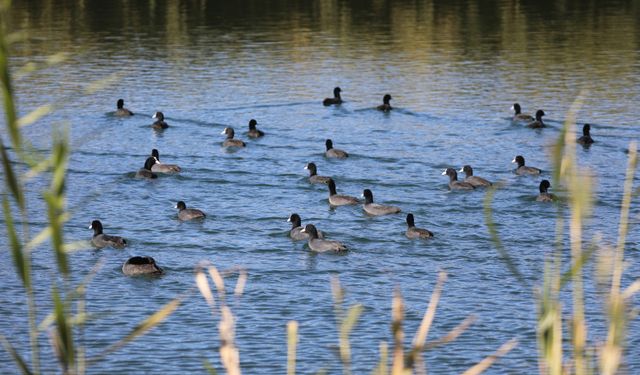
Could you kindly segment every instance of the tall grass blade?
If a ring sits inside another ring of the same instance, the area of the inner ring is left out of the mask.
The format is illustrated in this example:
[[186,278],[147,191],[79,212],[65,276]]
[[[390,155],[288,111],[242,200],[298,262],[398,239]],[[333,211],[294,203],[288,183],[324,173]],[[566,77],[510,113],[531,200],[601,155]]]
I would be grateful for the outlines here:
[[7,13],[10,3],[9,1],[3,1],[0,10],[0,88],[3,98],[3,104],[6,120],[7,130],[10,136],[11,142],[15,150],[19,153],[22,142],[21,136],[17,124],[17,118],[10,72],[9,65],[9,48],[7,38],[4,36],[8,35],[7,30]]
[[5,181],[9,190],[13,196],[20,209],[24,211],[25,205],[24,196],[18,180],[14,172],[7,152],[3,142],[0,137],[0,156],[1,154]]
[[114,352],[126,345],[138,337],[143,335],[161,323],[171,315],[181,304],[183,297],[177,297],[165,305],[142,322],[136,326],[133,330],[122,339],[106,348],[103,352],[87,361],[88,365],[97,362],[109,354]]
[[7,197],[3,197],[3,208],[5,220],[5,226],[9,240],[11,249],[11,252],[16,268],[26,290],[31,290],[31,278],[30,269],[31,271],[29,253],[25,252],[19,239],[13,223],[13,217]]
[[[87,287],[105,263],[104,259],[100,259],[93,267],[74,290],[67,293],[63,302],[70,305],[74,299],[81,298],[84,294]],[[47,315],[38,326],[38,330],[41,331],[47,330],[56,320],[55,311]],[[73,323],[83,324],[87,319],[88,315],[79,311],[78,316],[74,318]]]
[[424,361],[422,357],[422,353],[429,330],[435,316],[436,309],[441,295],[443,285],[447,277],[446,272],[440,271],[438,275],[438,279],[427,308],[424,315],[420,326],[413,340],[411,352],[408,354],[407,367],[415,370],[420,369],[420,373],[426,373],[426,369],[424,367]]
[[493,219],[493,212],[491,205],[496,191],[504,185],[503,183],[497,183],[487,189],[483,204],[484,205],[485,223],[489,233],[490,237],[502,260],[510,271],[523,286],[527,286],[527,283],[510,256],[509,253],[503,244],[498,233],[496,224]]
[[230,308],[226,306],[222,306],[221,311],[221,319],[219,323],[219,334],[221,343],[219,349],[221,361],[227,371],[228,375],[241,375],[239,352],[234,343],[235,337],[235,320]]
[[625,179],[623,197],[621,205],[617,247],[616,250],[614,264],[615,267],[612,279],[612,290],[619,289],[623,270],[622,263],[624,259],[624,248],[626,243],[626,239],[628,231],[628,223],[632,194],[633,182],[638,163],[637,156],[637,142],[634,141],[630,143],[629,150],[629,156],[626,175]]
[[[566,117],[564,124],[564,151],[562,155],[560,173],[560,179],[568,188],[570,212],[569,234],[572,264],[578,264],[583,257],[582,242],[582,228],[583,218],[589,213],[591,205],[591,178],[577,167],[575,150],[576,146],[574,133],[568,130],[575,125],[576,114],[582,105],[582,98],[578,97],[572,105]],[[573,306],[572,326],[571,330],[575,371],[575,375],[587,375],[588,365],[586,358],[586,348],[587,328],[584,307],[584,297],[582,268],[576,268],[572,274],[572,292]]]
[[427,342],[424,347],[424,350],[429,350],[440,346],[455,340],[474,323],[477,321],[477,316],[471,315],[464,320],[445,335],[433,341]]
[[247,272],[245,269],[240,269],[234,292],[235,297],[238,297],[242,296],[245,288],[248,277]]
[[332,296],[334,300],[334,308],[335,314],[338,318],[338,320],[342,319],[342,306],[343,304],[345,291],[341,286],[340,281],[338,277],[335,276],[331,278],[331,286]]
[[53,112],[55,108],[52,104],[46,104],[48,105],[43,105],[35,109],[26,115],[22,116],[18,121],[18,127],[22,127],[30,125],[36,122],[45,116]]
[[559,273],[548,260],[545,264],[544,278],[544,282],[538,304],[539,304],[537,336],[540,353],[540,359],[541,373],[552,375],[561,375],[563,366],[562,329],[562,307],[558,300],[558,295],[559,287],[558,285]]
[[23,375],[31,375],[33,374],[28,367],[28,365],[11,344],[4,335],[0,335],[0,340],[5,349],[10,355],[14,361],[17,365]]
[[404,305],[400,291],[396,288],[393,295],[392,302],[392,332],[394,340],[394,350],[392,364],[392,375],[403,375],[406,373],[410,373],[410,370],[405,371],[404,354],[403,341],[404,343],[404,334],[402,324],[404,317]]
[[581,252],[579,259],[574,259],[570,268],[570,269],[563,273],[560,279],[560,289],[566,284],[571,281],[571,280],[577,273],[581,271],[585,264],[587,264],[594,254],[596,249],[597,248],[593,247],[585,251]]
[[630,298],[635,294],[640,291],[640,280],[636,280],[636,281],[632,283],[629,287],[626,288],[622,294],[622,296],[625,300]]
[[340,325],[340,357],[344,368],[344,372],[348,374],[351,373],[351,352],[349,338],[350,334],[358,320],[363,310],[363,305],[358,304],[351,307],[342,321]]
[[386,342],[381,342],[379,347],[380,353],[380,360],[378,365],[374,370],[371,375],[388,375],[388,346]]
[[72,327],[68,320],[68,313],[55,285],[52,288],[52,296],[54,304],[54,308],[56,327],[54,334],[54,346],[64,373],[72,373],[75,366],[75,351]]
[[215,308],[215,299],[212,292],[208,281],[206,276],[200,267],[198,268],[195,275],[196,285],[207,303],[211,308]]
[[66,170],[68,158],[68,150],[65,136],[54,141],[52,157],[53,172],[50,190],[43,195],[48,205],[49,222],[51,227],[51,241],[56,257],[58,268],[63,275],[68,276],[70,271],[66,253],[64,249],[63,231],[65,198],[64,191]]
[[412,343],[415,352],[421,352],[423,348],[431,325],[433,321],[442,290],[443,285],[447,278],[446,272],[440,271],[438,275],[438,279],[422,321],[418,331],[415,336]]
[[209,269],[208,270],[209,274],[213,281],[216,286],[218,293],[218,298],[220,299],[224,299],[225,295],[225,289],[224,282],[223,278],[218,271],[217,268],[212,265],[207,268]]
[[487,357],[474,366],[467,370],[461,375],[477,375],[482,373],[497,361],[501,357],[505,355],[510,351],[517,346],[518,343],[516,339],[511,339],[500,347],[498,350],[491,355]]
[[287,375],[295,375],[296,371],[296,352],[298,340],[298,321],[289,321],[287,324],[288,349],[287,352],[288,353],[287,360]]
[[637,167],[637,144],[634,140],[629,147],[629,156],[624,186],[623,197],[620,212],[620,219],[617,245],[614,253],[613,268],[608,304],[608,317],[609,323],[607,339],[600,352],[600,370],[603,375],[612,375],[617,373],[621,363],[628,316],[626,299],[635,293],[640,287],[640,281],[636,281],[624,291],[621,291],[621,281],[624,268],[624,251],[628,229],[628,221],[635,171]]

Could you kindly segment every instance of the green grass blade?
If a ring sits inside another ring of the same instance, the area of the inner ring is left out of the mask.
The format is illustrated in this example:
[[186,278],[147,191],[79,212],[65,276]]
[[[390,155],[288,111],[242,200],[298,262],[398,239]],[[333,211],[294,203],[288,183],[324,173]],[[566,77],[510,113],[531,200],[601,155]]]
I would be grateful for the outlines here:
[[217,375],[217,371],[216,370],[210,362],[206,358],[203,362],[203,365],[205,369],[209,375]]
[[523,276],[520,272],[510,256],[509,253],[503,244],[498,233],[496,225],[493,219],[493,211],[491,206],[496,190],[504,185],[503,183],[498,183],[488,188],[484,200],[485,223],[490,235],[491,240],[500,255],[500,259],[504,262],[510,271],[523,286],[529,288]]
[[92,358],[87,361],[88,364],[95,363],[109,354],[119,349],[135,339],[143,335],[161,323],[167,318],[180,306],[183,297],[179,297],[172,300],[135,327],[131,332],[122,339],[117,342],[112,344],[101,353],[95,357]]
[[21,242],[19,241],[17,233],[14,226],[12,213],[11,215],[9,202],[6,196],[3,199],[3,208],[5,219],[5,225],[11,248],[11,251],[14,262],[24,286],[27,290],[31,290],[30,258],[23,250]]
[[25,205],[24,196],[21,188],[17,178],[14,172],[7,152],[3,142],[0,137],[0,154],[2,158],[2,162],[5,178],[6,183],[9,190],[15,199],[17,203],[21,210],[25,210]]
[[570,269],[565,272],[562,276],[560,280],[560,289],[566,284],[570,282],[574,275],[581,271],[585,264],[587,264],[594,254],[596,249],[592,247],[581,253],[579,258],[574,261]]
[[65,134],[54,141],[52,157],[53,173],[50,190],[43,195],[48,205],[49,220],[51,228],[51,241],[56,257],[58,268],[62,274],[68,276],[70,272],[66,252],[64,247],[63,232],[63,225],[66,215],[64,214],[65,200],[64,190],[65,182],[66,170],[68,159],[68,148]]
[[55,286],[53,286],[52,291],[54,306],[55,319],[57,328],[55,332],[55,336],[54,340],[60,362],[65,373],[74,368],[75,362],[75,353],[73,336],[71,324],[69,323],[66,308]]
[[22,144],[20,133],[17,124],[17,117],[11,80],[9,65],[9,58],[8,43],[5,37],[6,33],[6,13],[9,6],[9,2],[3,2],[0,12],[0,84],[0,88],[3,98],[3,104],[6,120],[7,130],[10,136],[14,148],[19,151]]
[[23,375],[30,375],[33,373],[29,370],[28,366],[24,360],[6,338],[6,337],[0,334],[0,340],[5,349],[11,356]]
[[54,106],[50,104],[46,104],[48,105],[43,105],[37,108],[26,115],[22,116],[18,121],[18,126],[23,127],[34,123],[39,120],[43,117],[53,112],[54,110]]

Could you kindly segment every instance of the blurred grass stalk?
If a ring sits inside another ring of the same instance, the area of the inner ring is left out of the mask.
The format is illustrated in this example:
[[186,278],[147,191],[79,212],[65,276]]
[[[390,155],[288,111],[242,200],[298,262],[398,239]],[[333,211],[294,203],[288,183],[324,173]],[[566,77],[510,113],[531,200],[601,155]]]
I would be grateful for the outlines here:
[[[220,341],[219,352],[220,360],[228,375],[241,375],[240,360],[240,354],[238,349],[235,344],[235,318],[232,311],[229,307],[226,300],[226,292],[223,275],[215,267],[207,262],[203,262],[196,267],[195,274],[195,282],[197,287],[210,308],[214,317],[220,314],[218,326],[218,330]],[[247,275],[245,270],[239,268],[234,294],[237,299],[241,297],[246,283]],[[218,309],[214,294],[207,277],[207,273],[216,287],[217,295],[220,307]],[[216,371],[209,361],[205,361],[205,367],[210,374],[216,374]],[[289,364],[293,359],[294,373],[295,371],[295,360],[290,357]],[[291,354],[291,341],[289,348]],[[295,357],[295,348],[293,351]]]
[[[594,251],[584,251],[583,246],[583,220],[590,215],[592,207],[592,191],[593,179],[590,171],[579,167],[576,160],[575,123],[576,114],[582,105],[582,94],[571,107],[553,152],[554,175],[555,184],[566,186],[570,211],[569,228],[571,263],[568,271],[563,274],[561,261],[562,249],[560,244],[552,259],[546,260],[543,285],[538,297],[538,344],[540,352],[540,373],[553,375],[570,374],[583,375],[597,373],[611,375],[617,372],[621,363],[626,332],[627,312],[626,300],[637,291],[634,285],[640,286],[638,281],[621,293],[621,280],[624,267],[624,250],[628,225],[628,217],[632,193],[632,184],[637,164],[637,142],[631,142],[629,149],[629,157],[620,212],[620,219],[617,245],[612,259],[598,259],[600,263],[608,266],[596,268],[604,271],[605,275],[597,275],[597,279],[610,281],[610,287],[606,299],[608,326],[607,338],[604,345],[589,347],[587,342],[588,332],[585,316],[585,301],[582,270]],[[572,359],[566,360],[563,351],[563,328],[561,290],[570,280],[572,287],[572,315],[570,324],[567,328],[571,339]],[[563,213],[559,209],[557,229],[557,243],[562,244]],[[597,362],[588,355],[595,350],[598,354]],[[606,257],[606,253],[599,256]]]
[[[23,374],[33,373],[40,374],[40,359],[38,333],[36,322],[37,313],[32,281],[30,251],[25,251],[23,244],[28,242],[28,220],[23,187],[13,168],[8,152],[0,136],[0,151],[6,188],[3,194],[3,207],[6,229],[10,244],[12,257],[18,274],[25,290],[28,307],[28,319],[32,365],[31,370],[27,363],[4,336],[1,337],[3,345],[10,354]],[[6,125],[13,150],[16,154],[20,154],[22,142],[20,135],[9,66],[9,44],[13,36],[9,34],[7,24],[10,1],[2,0],[0,4],[0,81]],[[19,209],[23,228],[22,233],[23,238],[21,241],[15,226],[8,191]]]
[[[21,135],[20,128],[32,124],[53,111],[54,106],[43,106],[18,119],[11,77],[9,58],[10,44],[24,39],[24,34],[8,32],[8,19],[11,0],[0,0],[0,88],[7,132],[9,136],[12,156],[0,135],[0,154],[4,179],[6,186],[1,196],[6,230],[13,262],[26,295],[28,315],[28,326],[30,346],[30,364],[5,335],[0,335],[0,342],[11,357],[22,374],[40,374],[42,370],[39,336],[41,331],[48,331],[53,351],[63,374],[84,374],[87,366],[130,342],[162,322],[180,305],[181,298],[174,299],[140,324],[121,340],[111,345],[95,358],[87,360],[80,340],[87,317],[85,309],[85,298],[87,286],[99,267],[93,268],[77,287],[71,285],[72,272],[67,255],[71,251],[77,248],[77,244],[64,244],[64,224],[71,217],[66,210],[65,184],[69,154],[69,139],[67,130],[54,129],[51,156],[44,158],[32,151]],[[56,275],[52,275],[50,280],[53,311],[38,325],[38,303],[35,298],[32,274],[32,252],[47,239],[51,243],[58,273],[62,276],[62,284]],[[48,226],[32,238],[29,233],[29,226],[24,181],[41,176],[46,171],[50,177],[50,186],[42,195],[47,207]],[[18,173],[13,166],[25,166],[26,172]],[[87,87],[87,92],[95,91],[102,84]],[[20,215],[19,219],[14,216],[13,209],[17,205]],[[16,227],[15,222],[21,223],[21,232]],[[53,57],[51,64],[61,61]],[[13,162],[12,155],[18,160]]]
[[[628,220],[633,190],[633,181],[637,165],[637,145],[636,141],[630,142],[628,163],[620,212],[620,220],[617,244],[611,255],[606,253],[606,247],[601,245],[596,268],[596,282],[609,284],[605,303],[607,307],[608,333],[604,344],[587,345],[588,334],[585,316],[585,300],[582,270],[592,257],[596,249],[583,250],[583,220],[591,214],[593,201],[592,194],[593,178],[590,170],[578,167],[576,159],[576,137],[574,132],[576,115],[582,104],[583,99],[581,94],[570,109],[553,150],[552,160],[554,185],[566,187],[570,212],[569,231],[571,263],[567,271],[563,271],[564,212],[560,202],[556,202],[558,209],[556,231],[556,248],[552,256],[545,261],[543,285],[537,293],[538,315],[537,337],[539,352],[539,370],[540,374],[561,375],[569,374],[584,375],[598,373],[609,375],[617,373],[622,361],[627,323],[635,312],[628,313],[628,299],[640,290],[640,279],[621,291],[621,283],[624,266],[624,250],[628,228]],[[516,279],[524,285],[524,280],[508,251],[500,239],[490,206],[496,191],[503,185],[497,184],[488,190],[485,199],[485,222],[490,236],[501,258]],[[561,291],[570,281],[572,288],[572,315],[568,326],[563,326]],[[563,351],[563,332],[569,332],[572,355],[567,360]],[[597,359],[591,357],[593,352],[597,353]]]
[[[470,316],[442,337],[429,343],[426,340],[431,326],[435,318],[436,311],[447,275],[444,271],[438,273],[437,281],[420,325],[407,351],[405,353],[405,336],[403,328],[404,316],[404,302],[399,289],[395,290],[392,298],[391,315],[391,327],[393,342],[393,351],[391,359],[391,368],[389,369],[388,346],[386,342],[380,342],[380,359],[378,365],[373,370],[373,374],[380,375],[392,375],[427,374],[426,365],[423,356],[423,352],[453,341],[467,329],[475,320],[475,316]],[[359,304],[350,307],[345,315],[343,306],[345,292],[337,278],[333,278],[331,283],[339,338],[339,349],[344,374],[351,374],[351,351],[349,341],[349,337],[363,310],[363,306]],[[517,345],[517,341],[512,339],[503,345],[494,353],[464,372],[465,375],[476,375],[481,373],[491,366],[497,359],[506,354]]]

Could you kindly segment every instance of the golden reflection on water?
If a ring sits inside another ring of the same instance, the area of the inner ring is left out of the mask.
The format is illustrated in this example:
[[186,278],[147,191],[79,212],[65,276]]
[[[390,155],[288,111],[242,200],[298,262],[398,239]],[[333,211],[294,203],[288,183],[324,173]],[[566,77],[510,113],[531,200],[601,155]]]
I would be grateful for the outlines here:
[[[480,92],[493,89],[472,81],[476,73],[508,87],[516,87],[532,101],[543,103],[554,100],[558,95],[574,97],[586,88],[592,94],[585,102],[587,109],[604,100],[609,115],[634,109],[616,99],[629,94],[632,102],[638,95],[640,61],[639,2],[523,1],[470,2],[462,1],[339,1],[335,2],[261,1],[218,2],[166,0],[143,4],[129,1],[103,2],[71,2],[61,6],[58,1],[17,1],[13,8],[13,28],[26,31],[30,39],[16,47],[16,55],[23,57],[48,55],[62,51],[77,54],[90,53],[103,55],[105,63],[114,56],[131,55],[135,59],[149,59],[149,49],[159,62],[171,62],[177,70],[194,65],[206,67],[209,61],[222,59],[224,64],[256,66],[255,52],[260,51],[264,69],[279,69],[286,60],[300,72],[335,70],[337,77],[353,76],[365,59],[385,86],[388,76],[415,77],[402,82],[408,95],[426,93],[429,102],[451,95],[455,98],[470,90]],[[449,74],[454,78],[442,79]],[[147,49],[145,57],[140,52]]]
[[[395,2],[381,0],[365,2],[326,2],[308,3],[281,1],[277,2],[243,1],[231,3],[215,4],[204,1],[187,2],[175,0],[151,1],[147,6],[125,1],[102,3],[71,2],[61,6],[58,1],[17,1],[13,7],[13,28],[28,31],[32,42],[55,36],[53,40],[61,44],[43,43],[39,47],[39,53],[56,51],[78,45],[80,36],[91,33],[98,39],[102,33],[128,35],[132,33],[159,35],[166,46],[184,45],[195,39],[200,28],[219,30],[221,34],[233,31],[243,34],[269,33],[269,37],[289,42],[296,46],[311,46],[312,38],[301,38],[297,35],[305,30],[326,34],[336,42],[352,44],[360,38],[382,38],[396,50],[416,54],[424,53],[433,48],[470,53],[480,46],[490,46],[496,50],[516,51],[565,49],[567,53],[559,55],[587,58],[600,55],[602,50],[633,54],[639,46],[637,21],[640,17],[638,2],[573,2],[569,1],[541,2],[500,1],[496,2],[435,1]],[[135,44],[136,40],[128,39],[123,44]]]

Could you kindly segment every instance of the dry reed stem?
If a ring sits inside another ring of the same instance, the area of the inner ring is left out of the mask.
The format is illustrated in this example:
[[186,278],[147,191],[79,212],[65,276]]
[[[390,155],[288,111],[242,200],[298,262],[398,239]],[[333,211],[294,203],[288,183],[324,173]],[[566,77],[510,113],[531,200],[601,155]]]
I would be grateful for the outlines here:
[[404,353],[403,349],[404,335],[402,327],[402,322],[404,318],[404,305],[400,291],[396,288],[393,295],[392,302],[392,331],[394,339],[394,349],[392,367],[392,375],[403,375],[406,373],[410,373],[410,370],[405,372]]
[[202,270],[197,268],[195,277],[196,285],[207,303],[212,309],[215,307],[215,300],[212,292],[211,291],[209,283],[206,276]]
[[441,295],[443,285],[447,278],[446,272],[440,271],[438,275],[438,279],[430,300],[419,329],[414,338],[412,344],[416,352],[421,352],[423,348],[431,325],[435,316],[436,309]]
[[236,286],[234,290],[234,294],[237,298],[238,297],[242,296],[245,288],[248,276],[247,277],[247,272],[246,270],[241,268],[238,272],[239,272],[238,278],[236,284]]
[[[572,262],[576,265],[582,257],[582,219],[589,210],[591,193],[590,189],[591,183],[590,178],[585,175],[580,175],[576,162],[575,150],[576,146],[575,133],[568,130],[575,124],[576,114],[582,105],[583,100],[581,94],[571,106],[564,123],[564,151],[562,158],[560,173],[561,179],[568,185],[569,201],[571,216],[569,226],[570,245]],[[587,328],[585,319],[582,268],[576,268],[572,274],[573,296],[572,340],[576,375],[586,375],[587,365],[584,357],[586,346]]]
[[219,299],[224,299],[225,295],[225,290],[224,281],[222,277],[215,266],[211,265],[207,268],[209,273],[209,274],[215,285],[217,289]]
[[636,168],[637,166],[637,143],[634,141],[629,144],[629,156],[626,176],[624,185],[623,198],[621,206],[617,248],[615,254],[614,266],[615,266],[612,279],[612,284],[611,288],[612,292],[620,289],[620,284],[623,270],[624,250],[628,228],[629,211],[631,202],[633,182]]
[[241,375],[239,353],[234,343],[235,333],[235,320],[230,308],[226,306],[221,306],[221,318],[219,323],[220,349],[219,349],[221,361],[226,370],[229,375]]
[[483,372],[488,368],[500,358],[516,347],[518,343],[516,339],[511,339],[500,347],[498,350],[491,355],[487,357],[474,366],[461,374],[463,375],[477,375]]
[[621,280],[624,267],[624,250],[628,228],[628,220],[635,170],[637,166],[637,145],[635,141],[629,145],[629,157],[620,212],[620,218],[617,247],[614,252],[613,267],[608,305],[609,328],[606,342],[600,351],[600,370],[603,375],[612,375],[616,373],[622,360],[624,340],[628,316],[626,310],[626,296],[631,296],[640,286],[638,280],[621,293]]
[[477,316],[473,315],[469,315],[465,320],[455,327],[448,333],[441,337],[433,341],[427,342],[424,347],[425,350],[432,349],[455,340],[474,323],[477,321]]
[[296,352],[298,340],[298,321],[289,321],[287,324],[288,346],[287,372],[288,375],[295,375],[296,371]]
[[380,359],[379,363],[377,367],[372,373],[374,375],[387,375],[388,373],[388,344],[384,341],[380,343],[379,347],[380,355]]

